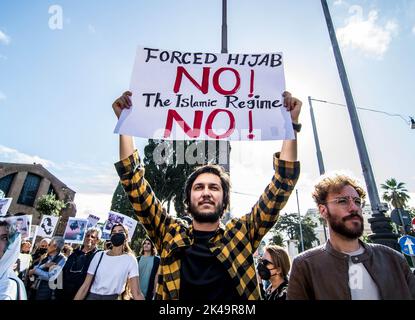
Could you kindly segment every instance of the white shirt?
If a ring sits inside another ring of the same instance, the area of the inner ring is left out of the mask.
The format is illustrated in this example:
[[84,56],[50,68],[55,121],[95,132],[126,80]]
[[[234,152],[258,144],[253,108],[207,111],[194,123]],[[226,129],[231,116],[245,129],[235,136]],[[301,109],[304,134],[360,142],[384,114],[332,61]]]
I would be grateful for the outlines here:
[[359,246],[359,249],[353,252],[347,253],[349,256],[349,284],[351,295],[352,300],[380,300],[380,296],[379,291],[375,283],[365,267],[362,263],[352,263],[352,257],[364,253],[364,248]]
[[126,282],[131,278],[138,276],[138,266],[136,258],[129,254],[124,254],[117,256],[109,256],[107,251],[103,253],[97,253],[92,260],[88,269],[88,274],[93,275],[97,267],[98,262],[103,254],[103,256],[96,273],[95,279],[91,287],[90,292],[97,294],[104,295],[121,294],[125,289]]

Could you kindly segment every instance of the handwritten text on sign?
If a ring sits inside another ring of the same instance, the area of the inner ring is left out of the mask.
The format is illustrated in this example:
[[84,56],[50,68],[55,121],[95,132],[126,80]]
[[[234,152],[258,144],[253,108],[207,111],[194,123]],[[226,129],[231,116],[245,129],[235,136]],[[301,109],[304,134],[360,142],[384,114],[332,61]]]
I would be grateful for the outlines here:
[[131,79],[132,103],[134,107],[123,112],[115,129],[117,133],[157,139],[186,140],[272,140],[293,139],[293,134],[290,115],[283,106],[282,94],[285,90],[285,83],[283,65],[283,57],[281,53],[261,54],[224,54],[180,52],[139,47]]

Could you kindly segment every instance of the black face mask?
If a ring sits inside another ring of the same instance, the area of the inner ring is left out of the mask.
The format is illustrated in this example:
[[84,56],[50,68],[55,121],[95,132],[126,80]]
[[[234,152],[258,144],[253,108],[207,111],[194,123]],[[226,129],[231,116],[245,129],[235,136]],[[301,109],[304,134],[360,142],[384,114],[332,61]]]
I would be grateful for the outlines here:
[[269,280],[271,277],[271,273],[269,269],[261,262],[259,262],[257,266],[257,270],[259,275],[262,280]]
[[42,255],[46,253],[47,252],[47,248],[38,248],[37,251],[38,254]]
[[116,233],[112,235],[110,240],[113,245],[113,246],[117,247],[123,245],[126,239],[126,235],[122,232],[120,233]]

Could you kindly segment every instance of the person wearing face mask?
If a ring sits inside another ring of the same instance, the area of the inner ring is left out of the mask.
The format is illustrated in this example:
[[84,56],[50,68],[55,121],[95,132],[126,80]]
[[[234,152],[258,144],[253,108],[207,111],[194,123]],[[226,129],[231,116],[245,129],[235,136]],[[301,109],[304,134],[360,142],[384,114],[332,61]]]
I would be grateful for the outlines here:
[[112,247],[111,249],[95,255],[89,266],[85,280],[75,296],[74,300],[119,300],[127,285],[134,300],[144,300],[144,297],[140,289],[138,273],[138,266],[136,258],[128,244],[128,230],[121,223],[115,223],[111,230],[111,241]]
[[270,245],[265,247],[263,255],[257,266],[257,270],[259,277],[263,280],[270,281],[269,285],[266,289],[264,296],[264,300],[286,300],[286,296],[288,284],[288,273],[290,269],[290,260],[286,251],[281,247],[274,245]]

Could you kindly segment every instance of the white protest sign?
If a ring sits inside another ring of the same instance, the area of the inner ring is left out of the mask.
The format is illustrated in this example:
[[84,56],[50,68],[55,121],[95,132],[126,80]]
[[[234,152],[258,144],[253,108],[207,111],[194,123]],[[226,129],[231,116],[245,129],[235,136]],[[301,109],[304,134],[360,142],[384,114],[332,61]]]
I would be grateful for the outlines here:
[[81,218],[69,217],[65,230],[63,238],[64,238],[65,242],[77,244],[82,244],[84,239],[87,228],[88,220],[86,219]]
[[23,215],[19,216],[15,216],[7,217],[6,219],[16,232],[20,232],[22,240],[30,237],[31,223],[32,219],[32,215]]
[[4,216],[6,215],[9,208],[12,202],[12,198],[0,198],[0,216]]
[[115,129],[116,133],[148,138],[172,140],[274,140],[293,139],[294,135],[290,115],[283,106],[282,94],[285,90],[285,83],[282,53],[258,54],[224,54],[180,52],[138,47],[130,88],[133,108],[123,111]]
[[136,220],[129,217],[120,213],[112,211],[111,210],[108,214],[108,218],[103,228],[103,233],[109,234],[114,224],[119,223],[123,224],[128,230],[128,237],[129,242],[130,242],[134,234],[137,225],[137,221]]
[[59,219],[59,217],[52,216],[48,215],[43,215],[42,220],[38,229],[38,233],[37,236],[51,238],[53,235],[57,224]]
[[87,217],[88,222],[87,227],[87,229],[94,227],[95,227],[100,219],[99,217],[92,214],[88,214],[90,215]]

